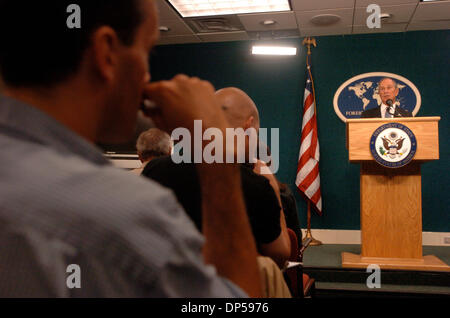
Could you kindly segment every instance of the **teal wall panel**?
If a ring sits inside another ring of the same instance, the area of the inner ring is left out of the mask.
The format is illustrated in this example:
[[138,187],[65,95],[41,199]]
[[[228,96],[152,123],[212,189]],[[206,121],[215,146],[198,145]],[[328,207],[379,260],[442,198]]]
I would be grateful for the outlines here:
[[[327,229],[360,229],[359,204],[359,165],[349,163],[345,143],[345,125],[336,115],[333,108],[333,97],[339,86],[348,79],[362,73],[378,71],[396,73],[409,79],[418,87],[422,96],[422,106],[417,116],[441,116],[440,129],[440,160],[424,164],[422,169],[423,231],[450,232],[450,139],[448,111],[450,96],[450,31],[426,31],[402,33],[317,37],[318,47],[313,49],[312,61],[317,100],[319,135],[321,151],[320,171],[324,213],[322,217],[313,214],[312,227]],[[293,190],[299,149],[305,70],[306,51],[301,45],[302,39],[290,39],[276,42],[293,44],[301,49],[296,57],[257,57],[250,54],[252,41],[174,45],[157,47],[151,58],[151,64],[153,80],[169,79],[179,72],[209,80],[217,88],[236,86],[247,92],[257,104],[261,114],[261,127],[280,129],[280,168],[276,176],[282,181],[289,184]],[[306,225],[306,205],[302,198],[296,194],[302,226]]]

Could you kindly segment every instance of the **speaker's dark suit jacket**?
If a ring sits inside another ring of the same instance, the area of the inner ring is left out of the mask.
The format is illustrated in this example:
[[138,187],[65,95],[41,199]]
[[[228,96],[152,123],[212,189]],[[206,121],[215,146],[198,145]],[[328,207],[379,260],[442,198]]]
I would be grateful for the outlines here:
[[[361,114],[361,118],[381,118],[381,109],[380,107],[376,107],[371,109],[366,110]],[[412,114],[408,111],[399,107],[396,107],[395,114],[394,118],[395,117],[412,117]]]

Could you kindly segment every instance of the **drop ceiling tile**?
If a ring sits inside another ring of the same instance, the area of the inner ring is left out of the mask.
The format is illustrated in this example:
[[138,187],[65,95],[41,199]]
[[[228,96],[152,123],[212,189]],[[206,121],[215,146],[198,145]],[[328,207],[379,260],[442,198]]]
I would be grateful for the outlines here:
[[235,14],[253,13],[264,12],[291,11],[290,10],[289,0],[250,0],[246,1],[238,0],[166,0],[183,18],[189,18],[211,16],[219,15],[219,16]]
[[172,20],[180,17],[176,11],[164,0],[157,0],[155,1],[158,9],[159,15],[160,20]]
[[354,0],[291,0],[292,10],[297,11],[302,11],[321,10],[326,9],[347,8],[354,8]]
[[[254,14],[250,14],[238,15],[241,22],[247,31],[262,31],[273,30],[294,29],[298,28],[294,12],[282,12],[278,13],[270,13]],[[272,20],[277,22],[273,25],[266,26],[261,23],[266,20]]]
[[450,1],[440,1],[436,2],[421,2],[418,6],[413,17],[412,22],[427,20],[450,20]]
[[[411,5],[407,5],[385,6],[381,6],[381,13],[389,13],[393,16],[386,21],[388,23],[405,23],[409,22],[417,5],[413,4]],[[355,8],[354,25],[365,25],[368,17],[372,14],[371,12],[367,13],[365,8]]]
[[197,34],[200,39],[204,42],[218,42],[233,41],[248,40],[249,38],[248,34],[244,31],[239,31],[235,32],[225,32],[205,33]]
[[[300,29],[305,28],[332,27],[344,27],[353,24],[353,13],[354,9],[353,8],[349,9],[335,9],[325,10],[303,11],[297,11],[295,12],[297,20],[298,26],[299,24]],[[324,15],[322,14],[332,15],[336,15],[340,17],[340,20],[336,23],[332,25],[328,26],[319,26],[312,23],[311,20],[314,17],[318,15]]]
[[197,43],[202,41],[195,35],[180,35],[178,36],[173,36],[161,37],[157,45],[180,44],[189,43]]
[[402,32],[406,31],[406,29],[407,23],[399,23],[397,24],[382,24],[382,28],[375,28],[371,29],[369,28],[365,25],[354,25],[353,28],[353,34],[374,33],[385,33],[398,32]]
[[427,30],[439,30],[450,29],[450,20],[445,20],[447,21],[420,21],[409,24],[407,28],[408,31]]
[[336,35],[351,34],[352,30],[352,26],[350,24],[349,26],[341,27],[330,27],[302,28],[300,32],[302,37],[309,36],[317,36]]
[[356,0],[355,5],[355,7],[366,7],[370,4],[377,4],[381,6],[387,6],[405,4],[416,4],[416,6],[419,2],[419,0]]
[[282,30],[260,31],[248,31],[247,33],[249,37],[249,39],[254,40],[267,40],[272,41],[276,39],[296,38],[300,37],[300,30],[298,29],[290,29],[288,30]]
[[169,31],[165,32],[160,32],[161,37],[171,36],[178,35],[187,35],[194,34],[194,32],[180,19],[175,19],[177,20],[160,20],[160,26],[164,26],[169,28]]

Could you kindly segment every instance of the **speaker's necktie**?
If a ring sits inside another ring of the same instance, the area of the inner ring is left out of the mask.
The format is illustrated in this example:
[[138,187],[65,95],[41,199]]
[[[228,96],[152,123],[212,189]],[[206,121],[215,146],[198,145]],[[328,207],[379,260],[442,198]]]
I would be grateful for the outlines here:
[[390,113],[391,109],[391,107],[387,107],[386,109],[385,118],[392,118],[394,117],[393,114]]

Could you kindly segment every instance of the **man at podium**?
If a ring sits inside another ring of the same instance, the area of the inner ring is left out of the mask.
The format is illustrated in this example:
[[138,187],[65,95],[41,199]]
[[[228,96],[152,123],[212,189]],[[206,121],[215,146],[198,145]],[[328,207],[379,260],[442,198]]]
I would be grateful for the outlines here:
[[361,118],[383,118],[406,117],[410,117],[412,116],[410,112],[406,110],[399,107],[399,102],[395,101],[399,91],[396,81],[391,78],[386,77],[386,78],[381,79],[378,85],[378,92],[382,102],[380,106],[366,110],[361,114]]

